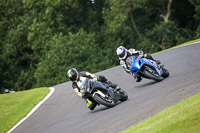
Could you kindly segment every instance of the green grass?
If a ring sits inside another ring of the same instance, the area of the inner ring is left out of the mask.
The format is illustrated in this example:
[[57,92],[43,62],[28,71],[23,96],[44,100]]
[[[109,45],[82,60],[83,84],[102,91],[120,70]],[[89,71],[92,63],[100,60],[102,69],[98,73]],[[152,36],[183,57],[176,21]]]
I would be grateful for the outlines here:
[[25,91],[23,91],[12,93],[4,94],[0,94],[0,133],[3,133],[7,131],[12,128],[15,124],[29,113],[33,107],[43,99],[49,92],[50,91],[49,88],[45,87],[41,88],[38,88]]
[[180,45],[184,45],[192,43],[199,42],[200,40],[200,39],[195,39],[197,40],[190,41],[182,44]]
[[[200,133],[200,93],[197,94],[165,110],[150,118],[122,132],[123,133]],[[195,39],[197,40],[190,41],[165,50],[164,51],[177,47],[185,45],[192,43],[199,42],[200,40],[200,39]]]
[[179,103],[171,107],[144,121],[135,126],[132,127],[122,132],[123,133],[200,133],[200,93],[199,93],[195,95],[187,99],[186,99]]
[[173,47],[166,49],[152,54],[154,54],[159,53],[165,51],[175,48],[181,46],[193,43],[198,42],[200,42],[200,39],[195,39],[197,40],[191,40],[193,41],[186,42],[182,44],[177,45]]
[[[196,132],[200,131],[200,122],[199,118],[200,114],[199,103],[195,98],[199,99],[200,98],[200,94],[197,95],[189,99],[194,99],[195,103],[192,104],[195,106],[189,105],[188,101],[189,100],[185,100],[186,103],[179,103],[184,105],[185,107],[184,106],[185,113],[181,112],[180,108],[184,109],[183,108],[182,105],[177,105],[155,116],[140,124],[125,131],[124,130],[125,133],[136,132],[149,132],[151,128],[152,130],[153,128],[155,132],[168,132],[168,129],[173,129],[169,131],[169,132],[174,131],[186,132],[189,130],[184,130],[184,131],[180,128],[175,128],[178,127],[182,127],[187,126],[192,129],[190,131]],[[38,103],[48,94],[50,90],[46,87],[42,87],[44,88],[38,88],[30,90],[7,94],[0,94],[0,133],[6,132],[7,131],[12,128],[15,124],[29,113],[34,106]],[[191,41],[180,45],[184,45],[200,41],[200,39],[195,40]],[[164,120],[164,123],[165,127],[160,127],[156,124],[161,124]],[[166,121],[168,121],[172,123],[165,125]],[[185,117],[187,117],[190,116],[190,118],[186,119]],[[174,118],[174,117],[178,118],[175,121]],[[184,121],[183,122],[183,117],[186,120]],[[166,118],[160,119],[165,116]],[[177,107],[180,110],[176,110]],[[171,113],[170,110],[174,110]],[[188,105],[185,106],[184,104],[188,104]],[[190,113],[193,112],[193,114]],[[192,106],[191,108],[189,107]]]

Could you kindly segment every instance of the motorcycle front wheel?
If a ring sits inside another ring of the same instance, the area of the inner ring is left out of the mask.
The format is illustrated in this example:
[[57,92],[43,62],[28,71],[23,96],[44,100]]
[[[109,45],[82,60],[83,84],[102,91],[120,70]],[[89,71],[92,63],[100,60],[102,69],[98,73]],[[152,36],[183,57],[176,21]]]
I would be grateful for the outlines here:
[[143,74],[145,78],[152,79],[158,82],[162,81],[163,79],[163,77],[158,76],[154,70],[152,68],[148,67],[148,68],[145,69],[147,70],[144,70]]
[[93,97],[94,100],[103,105],[109,107],[114,107],[115,106],[115,102],[112,100],[108,98],[106,98],[98,94],[95,94]]

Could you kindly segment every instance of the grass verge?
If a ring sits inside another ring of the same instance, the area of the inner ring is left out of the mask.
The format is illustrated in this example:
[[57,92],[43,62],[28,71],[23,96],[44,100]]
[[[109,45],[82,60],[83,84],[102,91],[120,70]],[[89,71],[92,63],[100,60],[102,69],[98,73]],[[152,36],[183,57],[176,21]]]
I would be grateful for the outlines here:
[[0,94],[0,133],[3,133],[7,131],[12,128],[15,124],[28,114],[34,106],[38,104],[41,100],[45,98],[46,95],[50,92],[49,88],[45,87],[41,88],[37,88],[25,91],[23,91],[12,93],[4,94]]
[[200,38],[192,41],[190,41],[182,44],[180,45],[184,45],[192,43],[199,42],[200,40]]
[[194,40],[187,42],[186,42],[182,44],[180,44],[170,48],[157,52],[153,53],[154,54],[155,54],[165,51],[178,47],[182,46],[193,43],[200,42],[200,38],[195,40]]
[[200,93],[199,93],[195,95],[187,99],[186,99],[179,103],[171,107],[144,121],[135,126],[132,127],[122,132],[123,133],[199,133],[200,131]]
[[[197,94],[173,106],[142,122],[124,131],[121,132],[123,133],[189,133],[199,133],[200,131],[200,99],[200,93]],[[195,39],[197,40],[190,41],[165,50],[164,51],[177,47],[189,44],[191,43],[200,42],[200,39]]]

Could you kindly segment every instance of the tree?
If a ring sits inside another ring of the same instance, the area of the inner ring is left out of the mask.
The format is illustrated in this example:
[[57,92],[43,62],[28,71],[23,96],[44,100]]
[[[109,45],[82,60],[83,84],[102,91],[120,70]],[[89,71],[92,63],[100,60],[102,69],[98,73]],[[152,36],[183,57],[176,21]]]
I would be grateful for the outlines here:
[[168,0],[167,9],[167,11],[165,15],[164,14],[160,14],[160,15],[163,19],[166,24],[169,20],[169,18],[171,14],[171,5],[173,0]]
[[66,74],[67,70],[74,67],[78,69],[80,71],[85,71],[96,72],[104,69],[108,66],[110,65],[109,58],[103,54],[101,54],[101,52],[98,48],[95,43],[95,38],[94,33],[87,33],[82,29],[81,29],[75,34],[69,32],[67,36],[65,36],[61,34],[56,35],[48,42],[50,46],[51,46],[49,51],[45,54],[45,57],[39,64],[35,74],[35,78],[37,79],[37,86],[49,86],[64,82],[67,80]]
[[48,86],[60,83],[66,81],[65,73],[68,68],[75,67],[80,70],[85,70],[93,72],[100,71],[118,65],[118,59],[115,50],[119,45],[123,45],[128,48],[140,49],[150,53],[165,49],[200,36],[200,28],[199,23],[200,17],[200,0],[127,0],[121,1],[117,0],[86,0],[82,1],[68,0],[50,1],[52,0],[23,0],[19,1],[15,0],[8,0],[10,1],[0,0],[0,11],[0,68],[0,82],[1,94],[6,87],[6,89],[23,90],[32,88],[36,86]]

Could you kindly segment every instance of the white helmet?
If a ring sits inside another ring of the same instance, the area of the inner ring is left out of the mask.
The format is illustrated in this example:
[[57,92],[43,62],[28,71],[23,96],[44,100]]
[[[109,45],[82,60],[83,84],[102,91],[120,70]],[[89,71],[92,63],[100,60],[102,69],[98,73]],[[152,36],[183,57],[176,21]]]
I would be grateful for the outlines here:
[[121,46],[117,48],[116,52],[118,56],[122,59],[125,59],[127,56],[127,49],[125,47]]

